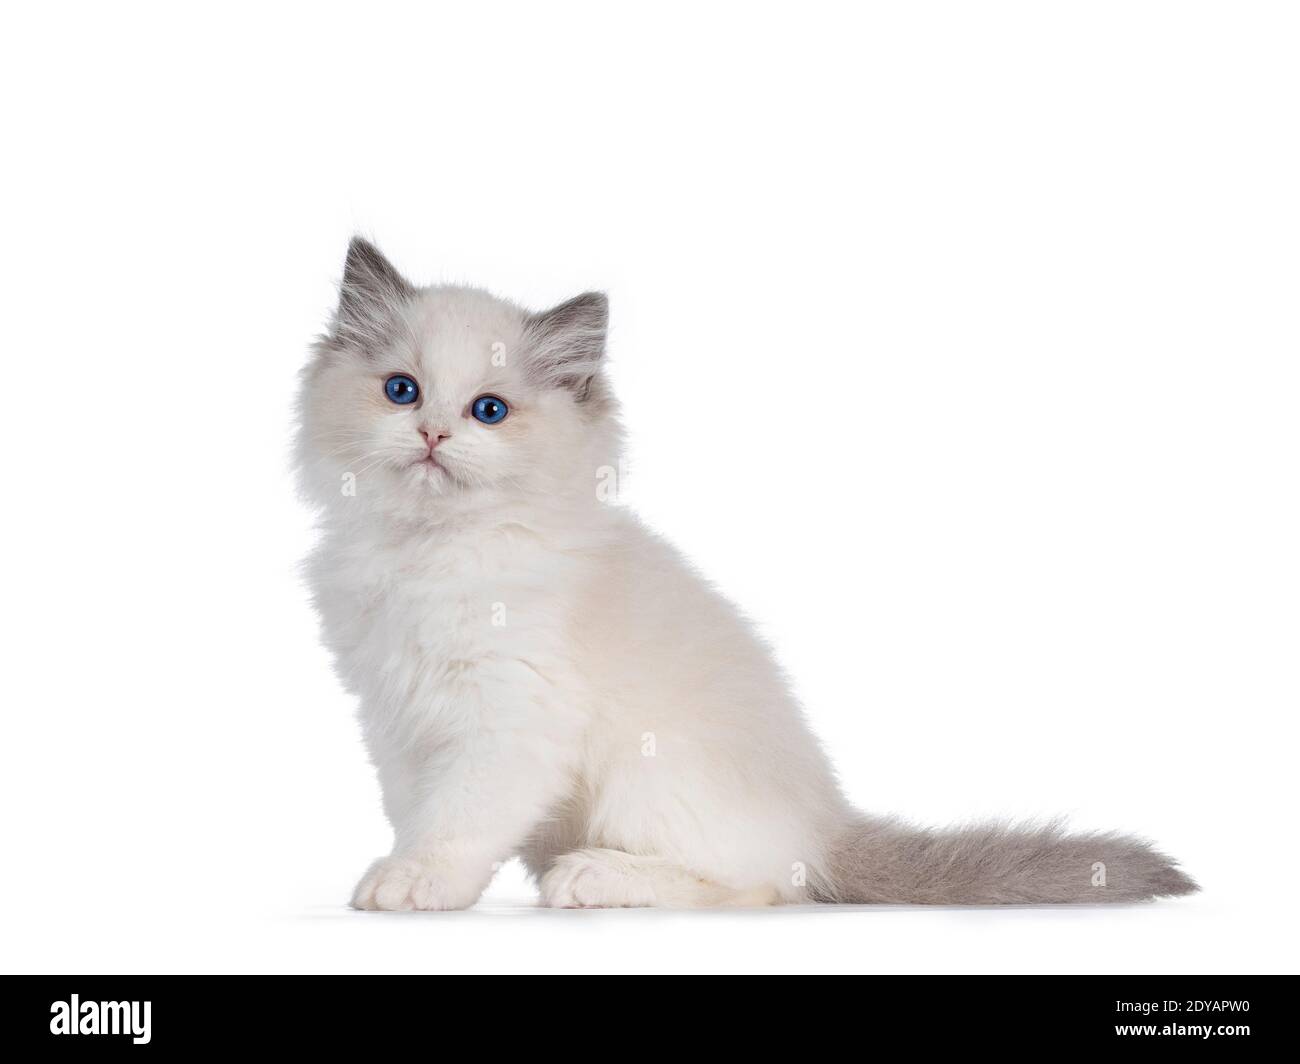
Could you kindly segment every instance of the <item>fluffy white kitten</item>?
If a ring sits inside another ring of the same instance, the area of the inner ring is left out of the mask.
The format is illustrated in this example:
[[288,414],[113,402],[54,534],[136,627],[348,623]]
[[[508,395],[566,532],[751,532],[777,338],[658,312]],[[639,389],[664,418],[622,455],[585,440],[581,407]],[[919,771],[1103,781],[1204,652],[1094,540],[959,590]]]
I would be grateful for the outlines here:
[[500,862],[521,854],[550,906],[703,906],[815,901],[960,903],[1130,900],[1196,889],[1174,864],[1138,840],[1115,835],[1064,835],[1055,827],[981,827],[932,832],[862,815],[850,808],[771,655],[736,611],[669,546],[604,496],[621,451],[617,410],[603,367],[608,303],[591,292],[538,315],[476,289],[411,286],[371,244],[356,238],[349,246],[338,309],[304,373],[297,455],[302,488],[321,513],[322,539],[308,566],[325,636],[343,682],[360,700],[360,717],[395,835],[392,853],[375,861],[356,888],[352,904],[363,909],[459,909],[474,904]]

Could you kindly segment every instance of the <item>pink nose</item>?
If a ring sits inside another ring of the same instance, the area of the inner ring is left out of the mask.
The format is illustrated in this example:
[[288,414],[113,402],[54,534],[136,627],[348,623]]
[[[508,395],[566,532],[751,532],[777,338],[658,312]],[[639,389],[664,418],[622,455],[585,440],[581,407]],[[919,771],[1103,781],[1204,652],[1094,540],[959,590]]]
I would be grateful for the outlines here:
[[450,437],[450,433],[440,430],[433,431],[426,429],[420,429],[420,434],[425,441],[431,451],[435,448],[442,442]]

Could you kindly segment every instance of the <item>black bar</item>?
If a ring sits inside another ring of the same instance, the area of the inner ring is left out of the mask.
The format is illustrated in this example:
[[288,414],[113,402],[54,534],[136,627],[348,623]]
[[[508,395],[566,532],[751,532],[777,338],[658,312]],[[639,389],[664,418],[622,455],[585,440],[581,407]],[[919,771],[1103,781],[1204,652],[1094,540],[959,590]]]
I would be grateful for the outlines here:
[[[682,987],[635,976],[637,987],[614,978],[548,977],[525,989],[485,986],[486,976],[8,976],[0,1000],[0,1045],[43,1052],[161,1052],[263,1048],[349,1050],[408,1046],[424,1054],[493,1052],[503,1034],[550,1046],[567,1031],[632,1035],[642,1047],[661,1038],[678,1053],[691,1043],[691,1030],[723,1049],[781,1036],[806,1041],[810,1054],[829,1039],[852,1039],[840,1052],[864,1059],[900,1042],[912,1048],[1036,1048],[1052,1053],[1129,1045],[1138,1053],[1181,1051],[1206,1045],[1237,1054],[1253,1050],[1284,1051],[1296,1041],[1295,976],[853,976],[832,987],[820,977],[781,977],[783,986]],[[65,1033],[75,996],[80,1014],[76,1033]],[[585,1052],[599,1052],[599,1044],[584,1039]]]

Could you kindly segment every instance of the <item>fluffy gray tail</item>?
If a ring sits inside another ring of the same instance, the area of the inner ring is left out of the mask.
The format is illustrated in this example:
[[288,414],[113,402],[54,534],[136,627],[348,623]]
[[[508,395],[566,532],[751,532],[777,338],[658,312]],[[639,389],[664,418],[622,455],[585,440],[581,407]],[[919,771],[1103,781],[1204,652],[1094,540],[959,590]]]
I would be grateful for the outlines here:
[[857,904],[904,903],[946,905],[1129,902],[1194,892],[1200,888],[1172,861],[1143,840],[1114,833],[1066,834],[1058,822],[1036,827],[995,824],[937,830],[917,829],[893,819],[864,818],[848,827],[833,844],[827,867],[830,882],[817,892],[826,901]]

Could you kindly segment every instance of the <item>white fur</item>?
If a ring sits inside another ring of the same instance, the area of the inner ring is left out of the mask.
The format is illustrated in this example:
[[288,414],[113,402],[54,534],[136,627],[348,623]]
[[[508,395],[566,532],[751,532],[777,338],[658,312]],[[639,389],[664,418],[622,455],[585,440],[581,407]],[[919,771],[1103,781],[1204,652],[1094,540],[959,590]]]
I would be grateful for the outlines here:
[[[617,462],[620,436],[612,400],[580,396],[530,370],[529,317],[519,308],[474,290],[440,288],[389,307],[388,341],[363,353],[324,340],[305,374],[298,456],[304,490],[321,511],[322,537],[308,568],[326,639],[344,683],[360,700],[360,718],[395,834],[392,854],[375,862],[357,887],[353,904],[364,909],[446,909],[472,906],[491,878],[495,864],[521,853],[550,905],[713,905],[805,900],[824,872],[829,843],[851,819],[828,764],[768,651],[734,608],[626,510],[600,497]],[[423,394],[418,409],[395,406],[383,396],[384,378],[400,371],[416,378]],[[506,399],[511,414],[496,427],[469,418],[469,402],[486,391]],[[425,451],[421,427],[452,434],[436,453],[446,469],[413,464]]]

